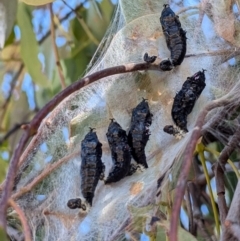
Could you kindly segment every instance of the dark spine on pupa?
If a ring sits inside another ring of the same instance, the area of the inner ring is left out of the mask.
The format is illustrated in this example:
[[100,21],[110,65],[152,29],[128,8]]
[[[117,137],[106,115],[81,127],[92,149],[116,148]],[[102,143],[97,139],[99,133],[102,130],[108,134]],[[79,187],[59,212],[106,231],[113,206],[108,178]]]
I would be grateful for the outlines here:
[[122,129],[122,128],[116,121],[112,120],[108,128],[108,130],[107,134],[106,134],[111,151],[112,160],[113,162],[113,166],[110,171],[109,175],[105,181],[105,184],[110,184],[108,183],[116,182],[120,180],[126,176],[132,174],[130,173],[131,169],[131,155],[130,148],[128,144],[126,131]]
[[175,96],[172,108],[172,116],[173,120],[177,126],[181,129],[186,132],[188,132],[187,125],[187,116],[191,113],[196,101],[202,92],[206,85],[205,82],[205,77],[204,70],[195,73],[192,77],[188,77],[187,79],[182,86],[182,88]]
[[187,38],[186,37],[186,32],[182,29],[181,24],[178,17],[172,10],[169,6],[168,4],[165,4],[163,10],[161,14],[160,21],[164,35],[166,40],[167,46],[171,53],[171,61],[169,61],[163,60],[165,61],[160,63],[160,68],[163,67],[163,70],[171,70],[171,65],[175,66],[181,64],[185,56],[187,43],[186,42]]
[[81,189],[83,196],[90,205],[92,205],[92,202],[94,195],[95,190],[99,180],[103,174],[105,165],[103,164],[101,159],[102,155],[102,145],[99,141],[97,136],[95,132],[94,133],[92,129],[90,131],[85,137],[81,144],[81,159],[82,159],[80,172],[81,178]]
[[150,134],[149,131],[149,126],[151,125],[152,121],[152,115],[149,108],[148,102],[144,99],[133,109],[132,114],[130,129],[128,136],[128,142],[131,149],[131,153],[135,161],[139,164],[140,164],[146,168],[148,168],[148,165],[146,161],[145,148],[146,145],[149,139]]

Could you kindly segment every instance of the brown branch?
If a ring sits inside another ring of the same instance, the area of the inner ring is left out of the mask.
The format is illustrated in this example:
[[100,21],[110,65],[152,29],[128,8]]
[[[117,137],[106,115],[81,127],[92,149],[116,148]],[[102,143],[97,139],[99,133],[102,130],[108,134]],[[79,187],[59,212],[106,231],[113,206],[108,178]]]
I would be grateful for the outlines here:
[[193,206],[191,200],[189,187],[189,183],[186,189],[186,203],[187,209],[189,220],[189,231],[192,235],[196,236],[196,224],[194,223],[193,210]]
[[225,227],[223,230],[223,235],[222,239],[223,241],[234,240],[240,240],[240,202],[240,182],[239,180],[231,203],[231,205],[225,221]]
[[47,176],[52,173],[52,172],[63,164],[75,157],[75,156],[80,155],[80,151],[77,151],[59,160],[58,161],[51,164],[49,164],[45,167],[44,171],[28,184],[20,189],[17,193],[13,194],[11,198],[15,200],[20,197],[24,194],[30,191],[38,184]]
[[11,88],[8,96],[1,108],[2,110],[1,116],[0,118],[1,122],[0,126],[2,126],[2,122],[4,119],[5,114],[7,110],[7,108],[10,102],[12,95],[14,89],[17,81],[23,70],[24,66],[24,65],[22,62],[18,70],[13,78],[11,82]]
[[8,201],[9,205],[13,207],[13,208],[17,213],[19,217],[19,218],[21,221],[23,228],[23,232],[25,237],[25,241],[32,241],[32,239],[31,230],[29,226],[26,218],[23,211],[22,210],[12,199],[9,199]]
[[220,217],[221,223],[223,224],[226,218],[228,209],[227,210],[227,205],[225,197],[225,193],[224,176],[225,165],[230,156],[234,150],[235,150],[239,143],[240,139],[240,127],[238,127],[235,133],[232,137],[228,144],[225,146],[221,153],[219,157],[218,162],[213,165],[213,170],[215,175],[216,181],[216,188],[218,197],[218,201]]
[[187,11],[195,9],[199,9],[199,5],[194,5],[196,6],[189,6],[185,8],[181,8],[181,10],[177,11],[176,14],[177,15],[181,14]]
[[54,17],[52,7],[52,3],[51,3],[47,6],[49,6],[50,15],[51,19],[51,36],[53,48],[54,53],[56,62],[57,70],[58,68],[58,73],[60,78],[62,89],[64,89],[66,88],[66,84],[65,83],[63,71],[60,61],[60,59],[57,46],[56,45],[56,37],[54,23]]
[[219,160],[218,160],[220,164],[221,164],[223,168],[224,167],[233,151],[234,151],[239,144],[240,138],[240,126],[239,126],[236,131],[234,135],[232,137],[228,144],[222,151],[219,157]]
[[[227,106],[222,108],[222,110],[213,117],[202,131],[202,137],[203,135],[202,142],[205,146],[206,145],[217,140],[218,140],[214,135],[212,132],[212,130],[216,130],[217,129],[222,133],[228,138],[234,134],[236,130],[235,129],[234,127],[230,128],[231,127],[226,126],[226,120],[230,120],[236,111],[239,105],[239,103],[236,103],[231,106],[232,107]],[[220,140],[221,142],[224,140]]]
[[212,166],[212,169],[214,172],[215,177],[216,181],[216,188],[218,199],[218,203],[220,219],[221,224],[223,224],[226,218],[227,214],[227,206],[225,198],[225,193],[224,176],[224,171],[220,163],[218,162]]
[[[203,173],[199,175],[195,178],[195,183],[198,185],[202,186],[206,185],[206,177],[204,173]],[[231,166],[227,164],[225,167],[224,173],[225,171],[225,173],[228,172],[233,172],[233,170]],[[209,171],[208,173],[210,180],[213,176],[214,178],[214,172],[210,170]]]
[[201,130],[204,123],[204,120],[209,111],[210,111],[215,108],[228,104],[231,100],[223,99],[218,99],[220,100],[215,100],[207,104],[205,107],[200,113],[198,117],[194,128],[191,134],[191,136],[188,144],[185,150],[184,154],[184,158],[181,167],[182,165],[182,170],[179,177],[176,189],[176,192],[171,216],[170,225],[169,240],[172,241],[177,241],[177,232],[179,217],[180,209],[183,197],[184,196],[187,179],[191,165],[194,151],[196,146],[197,142],[201,135]]
[[105,77],[114,75],[119,74],[132,72],[142,70],[156,70],[161,71],[158,65],[151,65],[147,63],[139,63],[137,64],[133,63],[112,67],[98,71],[77,81],[59,93],[38,112],[32,120],[27,127],[20,140],[19,144],[15,150],[9,166],[2,198],[0,202],[0,226],[6,228],[6,220],[5,213],[6,211],[8,198],[10,197],[12,188],[13,188],[14,180],[17,170],[19,159],[23,151],[26,144],[30,137],[36,134],[39,127],[43,120],[60,102],[73,93],[82,88],[96,81]]
[[[199,187],[193,182],[188,182],[187,190],[188,188],[192,198],[192,204],[194,223],[195,225],[201,233],[204,238],[204,240],[208,241],[212,241],[211,235],[208,233],[203,221],[202,216],[202,214],[200,208],[200,200],[199,198],[201,194],[200,191]],[[196,234],[195,235],[196,237]]]
[[199,219],[195,219],[195,222],[199,230],[202,235],[203,239],[204,238],[203,240],[208,241],[213,241],[213,240],[209,234],[203,222],[203,220]]

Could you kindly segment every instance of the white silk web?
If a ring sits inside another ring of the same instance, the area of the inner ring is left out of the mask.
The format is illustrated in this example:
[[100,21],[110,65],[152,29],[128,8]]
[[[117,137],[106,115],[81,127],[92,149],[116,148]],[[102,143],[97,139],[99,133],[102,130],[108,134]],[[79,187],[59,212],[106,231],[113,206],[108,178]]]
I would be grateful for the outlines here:
[[[78,91],[67,98],[54,109],[43,122],[36,137],[32,141],[29,146],[34,142],[34,148],[27,148],[24,154],[25,162],[29,164],[17,184],[16,193],[48,168],[50,164],[55,163],[65,158],[65,163],[49,175],[32,190],[18,199],[18,203],[25,211],[31,226],[34,240],[107,240],[125,240],[131,237],[131,228],[124,229],[129,224],[132,208],[154,205],[160,201],[156,198],[158,178],[171,168],[174,162],[179,161],[189,139],[199,112],[209,101],[223,96],[232,89],[231,96],[233,101],[239,90],[239,74],[236,67],[230,65],[225,60],[235,52],[227,51],[225,55],[218,55],[224,50],[232,48],[232,44],[223,40],[224,36],[219,34],[219,30],[213,24],[212,20],[205,15],[203,21],[208,21],[209,25],[201,27],[199,14],[203,14],[198,7],[203,5],[197,5],[192,10],[186,6],[179,16],[183,29],[187,31],[187,54],[191,57],[186,57],[181,65],[170,72],[144,71],[113,76],[105,78]],[[82,197],[80,189],[80,144],[90,127],[96,128],[97,135],[103,146],[103,154],[102,159],[106,166],[105,176],[107,176],[112,164],[109,147],[107,143],[106,132],[111,118],[115,119],[123,128],[128,131],[131,118],[131,110],[141,101],[143,97],[147,99],[153,116],[153,121],[150,127],[151,134],[146,150],[149,168],[140,173],[135,174],[111,185],[106,186],[99,180],[93,201],[93,205],[89,212],[84,214],[69,209],[66,204],[70,198]],[[86,75],[105,68],[132,62],[136,63],[143,62],[144,53],[158,56],[156,63],[170,56],[160,25],[159,18],[165,2],[161,0],[142,1],[136,0],[120,0],[110,27],[105,37],[87,71]],[[188,117],[188,126],[189,132],[180,141],[163,132],[163,126],[173,123],[171,116],[171,108],[175,94],[179,91],[185,79],[202,69],[206,69],[206,87],[197,101],[192,112]],[[212,31],[210,37],[204,33],[206,27]],[[205,127],[210,129],[208,125],[215,114],[211,114]],[[175,8],[181,11],[182,6],[172,4]],[[153,207],[149,213],[155,212]],[[162,193],[167,192],[162,189]],[[142,225],[146,224],[145,220]]]

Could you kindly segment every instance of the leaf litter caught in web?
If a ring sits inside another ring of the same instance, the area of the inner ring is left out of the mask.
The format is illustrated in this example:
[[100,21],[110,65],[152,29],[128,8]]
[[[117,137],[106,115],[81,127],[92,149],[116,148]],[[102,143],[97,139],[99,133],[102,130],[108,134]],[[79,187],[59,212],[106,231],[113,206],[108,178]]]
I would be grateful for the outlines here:
[[[143,98],[148,99],[149,107],[153,117],[150,129],[151,135],[145,149],[148,165],[148,169],[143,170],[110,185],[106,185],[100,180],[97,186],[92,206],[88,213],[79,213],[75,210],[68,209],[67,203],[70,198],[82,197],[80,190],[81,181],[80,174],[81,159],[80,154],[70,160],[50,175],[33,190],[26,195],[21,197],[18,202],[23,207],[27,217],[31,222],[33,235],[41,233],[39,240],[97,240],[115,240],[123,238],[125,234],[124,229],[127,225],[130,215],[128,207],[138,208],[156,204],[157,181],[163,174],[175,167],[180,168],[180,165],[172,165],[182,160],[182,155],[190,138],[198,114],[208,102],[215,98],[217,89],[222,96],[230,90],[229,77],[226,73],[229,64],[221,64],[222,56],[207,53],[216,52],[228,47],[213,30],[212,37],[205,36],[200,30],[196,39],[195,31],[198,24],[198,15],[190,16],[185,12],[179,16],[183,29],[187,31],[187,55],[192,56],[185,58],[181,65],[169,72],[152,71],[146,72],[141,71],[132,73],[115,75],[103,79],[76,92],[60,103],[58,107],[53,110],[44,121],[24,154],[24,160],[25,170],[16,187],[16,192],[29,183],[40,173],[46,169],[47,165],[80,150],[80,144],[90,127],[95,128],[103,151],[102,160],[106,166],[105,177],[109,174],[112,164],[111,155],[106,136],[110,118],[114,118],[124,130],[129,131],[132,111]],[[169,58],[170,54],[160,25],[159,18],[165,2],[157,0],[148,1],[148,8],[145,1],[132,1],[133,6],[138,2],[136,11],[131,15],[132,8],[129,7],[130,1],[120,1],[111,25],[101,44],[94,60],[88,70],[88,74],[110,67],[131,62],[138,63],[143,61],[143,57],[146,52],[150,55],[158,56],[156,65],[163,59]],[[173,123],[171,115],[171,109],[174,97],[186,79],[202,69],[206,69],[206,87],[196,102],[192,112],[188,117],[188,132],[180,141],[163,132],[163,126]],[[137,191],[133,191],[133,186],[136,182],[141,184]],[[65,225],[71,219],[71,225]],[[147,14],[143,13],[147,7]],[[233,90],[232,95],[237,94]],[[34,148],[30,147],[34,142]],[[109,38],[112,42],[107,42]]]

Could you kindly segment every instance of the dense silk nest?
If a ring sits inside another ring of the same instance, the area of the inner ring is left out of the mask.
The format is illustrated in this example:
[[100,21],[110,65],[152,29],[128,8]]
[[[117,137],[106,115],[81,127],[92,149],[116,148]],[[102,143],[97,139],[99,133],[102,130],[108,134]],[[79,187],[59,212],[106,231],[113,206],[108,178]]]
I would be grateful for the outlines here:
[[[24,154],[25,158],[24,163],[28,165],[21,177],[16,187],[16,191],[27,185],[53,163],[65,158],[65,163],[49,175],[32,190],[18,199],[18,203],[24,210],[32,229],[34,240],[87,240],[123,240],[131,236],[131,231],[136,232],[130,225],[135,208],[146,207],[145,214],[154,215],[154,208],[160,201],[167,201],[165,193],[172,189],[168,182],[175,183],[182,154],[188,142],[199,112],[209,102],[230,92],[233,100],[239,90],[237,67],[232,66],[226,61],[233,52],[226,50],[237,44],[237,39],[224,39],[224,32],[219,30],[220,26],[215,24],[217,16],[210,20],[205,14],[202,26],[200,20],[203,9],[199,9],[199,5],[192,9],[185,5],[185,11],[173,4],[172,8],[176,12],[180,10],[179,16],[183,29],[187,31],[187,55],[182,64],[169,72],[151,71],[115,75],[101,80],[82,89],[71,95],[49,114],[40,127],[37,136],[32,141]],[[145,150],[149,168],[142,172],[138,172],[115,183],[107,185],[99,181],[91,209],[84,213],[67,208],[67,203],[70,198],[82,197],[80,189],[80,167],[81,163],[80,152],[81,142],[91,126],[95,128],[99,139],[103,146],[103,153],[102,160],[106,166],[105,175],[107,176],[112,165],[111,155],[106,136],[107,129],[112,117],[128,132],[130,125],[132,110],[143,98],[147,98],[153,118],[150,128],[151,135]],[[161,0],[139,1],[120,0],[110,27],[85,75],[105,68],[132,62],[136,63],[143,62],[143,57],[145,52],[159,57],[154,64],[170,57],[160,23],[159,18],[165,2]],[[206,87],[197,101],[192,112],[188,117],[188,132],[180,140],[163,132],[163,126],[172,124],[171,109],[174,96],[187,78],[202,69],[206,69]],[[166,173],[165,178],[159,188],[157,180]],[[147,218],[142,221],[142,230],[144,230],[147,222]],[[206,122],[206,127],[214,115],[210,114]],[[156,197],[160,189],[162,193]],[[212,4],[213,10],[216,5]]]

